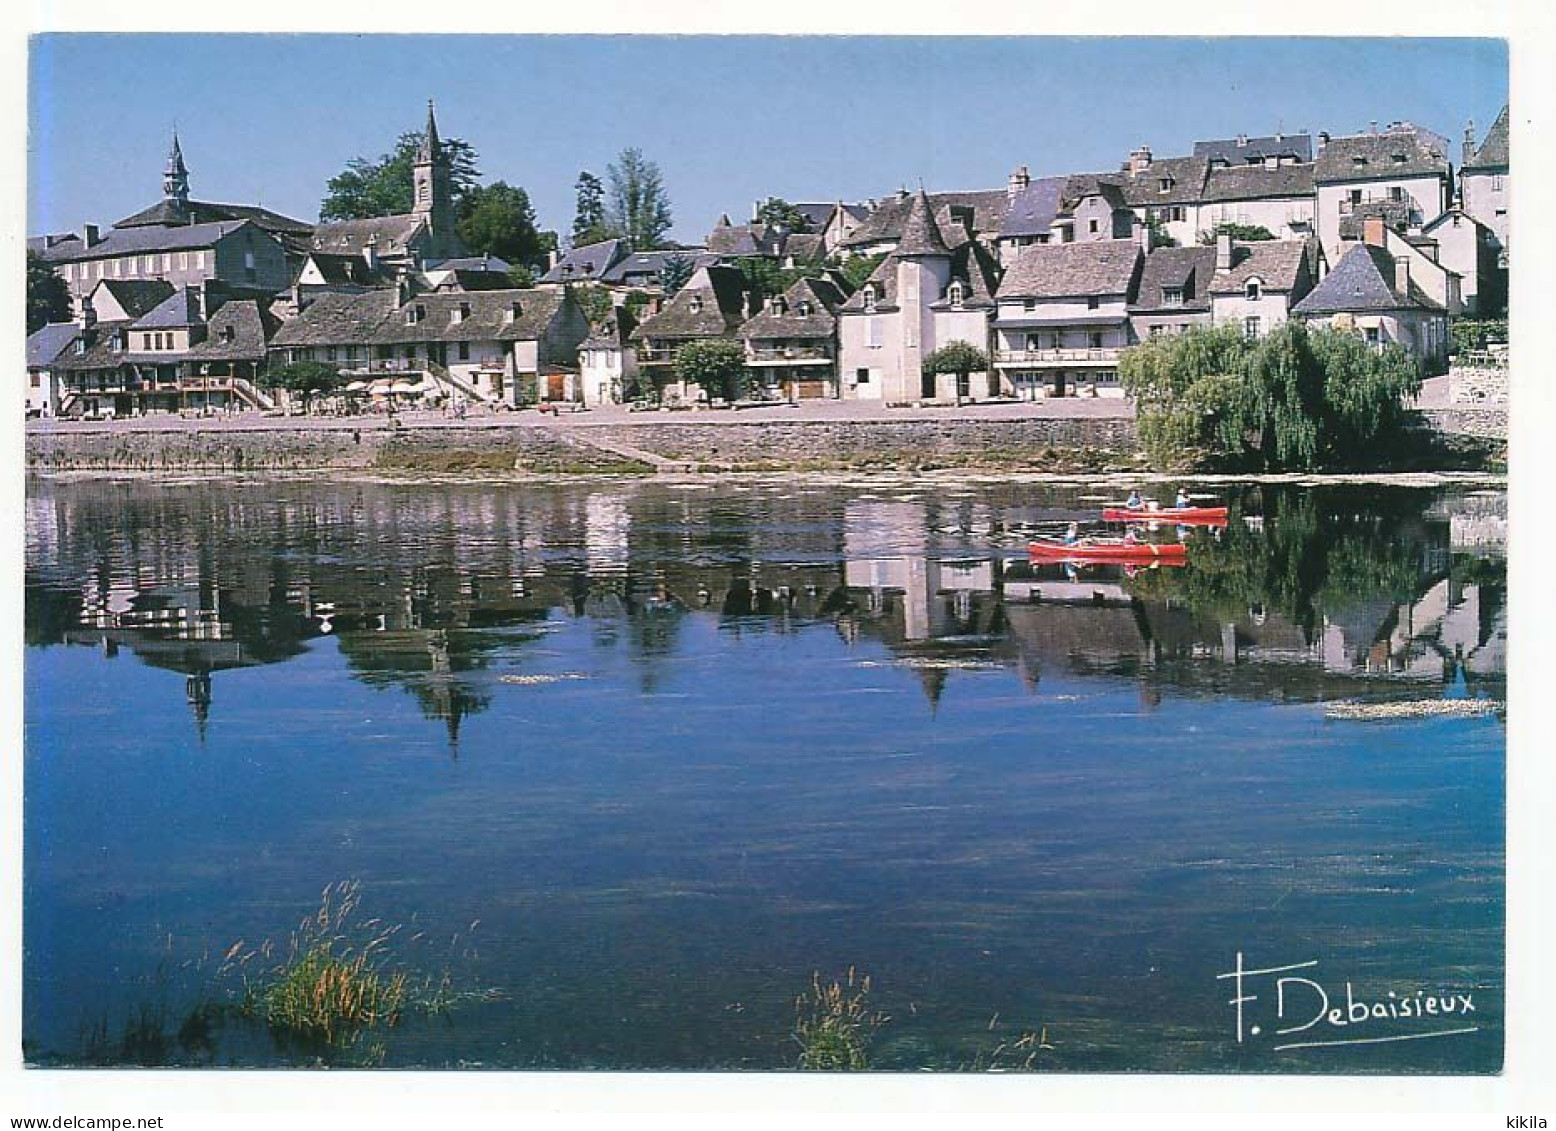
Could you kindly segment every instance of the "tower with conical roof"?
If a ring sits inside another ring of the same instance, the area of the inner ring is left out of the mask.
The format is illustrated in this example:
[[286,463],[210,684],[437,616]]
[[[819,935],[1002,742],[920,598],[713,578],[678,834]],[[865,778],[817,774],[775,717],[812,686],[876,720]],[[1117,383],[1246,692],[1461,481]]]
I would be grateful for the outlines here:
[[172,142],[164,172],[164,194],[167,199],[176,203],[180,208],[187,207],[189,196],[189,174],[182,154],[176,128],[172,136]]
[[459,251],[454,225],[451,165],[438,133],[433,104],[429,98],[427,122],[414,166],[414,192],[413,213],[426,219],[428,229],[432,238],[428,254],[435,259],[456,255]]
[[[940,300],[950,281],[952,256],[935,220],[927,195],[922,189],[910,199],[900,239],[893,255],[897,265],[897,297],[902,327],[901,360],[905,399],[935,395],[922,376],[924,355],[934,349],[934,315],[929,305]],[[914,382],[919,382],[919,389],[911,388]]]

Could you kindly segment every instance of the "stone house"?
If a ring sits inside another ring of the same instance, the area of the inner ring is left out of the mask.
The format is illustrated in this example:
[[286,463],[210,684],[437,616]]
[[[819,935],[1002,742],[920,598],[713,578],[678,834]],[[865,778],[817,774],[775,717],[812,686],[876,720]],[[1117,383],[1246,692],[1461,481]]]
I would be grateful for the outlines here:
[[1261,337],[1289,319],[1295,306],[1313,290],[1323,266],[1322,251],[1315,238],[1271,241],[1235,241],[1223,233],[1216,240],[1214,272],[1210,281],[1211,320],[1216,323],[1234,323],[1249,338]]
[[1460,277],[1459,290],[1463,313],[1475,317],[1494,317],[1506,312],[1506,271],[1501,258],[1503,249],[1493,230],[1456,204],[1422,228],[1421,235],[1432,241],[1427,249],[1436,263]]
[[738,341],[739,329],[751,314],[749,283],[738,268],[717,264],[698,268],[682,288],[655,313],[648,316],[631,332],[630,339],[636,348],[640,370],[654,392],[691,400],[699,390],[688,388],[675,374],[675,355],[680,346],[693,341],[722,338]]
[[26,359],[27,381],[25,392],[25,416],[50,418],[58,415],[60,408],[61,378],[60,363],[79,337],[81,327],[75,322],[48,323],[26,338]]
[[1316,207],[1315,168],[1311,163],[1260,164],[1213,166],[1208,171],[1197,215],[1196,225],[1200,233],[1214,231],[1221,223],[1263,226],[1279,240],[1302,239],[1313,233]]
[[1510,106],[1504,106],[1479,147],[1473,146],[1473,125],[1466,128],[1459,182],[1462,209],[1469,215],[1492,231],[1502,256],[1501,266],[1506,268],[1506,253],[1511,244],[1508,211],[1510,199]]
[[366,385],[387,380],[382,389],[396,390],[415,400],[520,405],[532,387],[539,399],[577,399],[582,389],[567,389],[579,345],[589,334],[587,319],[567,289],[515,289],[414,294],[403,280],[400,286],[358,294],[324,294],[276,331],[269,348],[271,365],[310,360],[334,364]]
[[582,387],[582,402],[590,407],[626,402],[636,394],[638,368],[636,352],[628,340],[636,324],[636,319],[630,308],[621,305],[595,324],[579,349],[579,371]]
[[841,393],[838,370],[837,311],[848,297],[837,281],[827,277],[799,279],[782,294],[771,298],[763,309],[742,325],[739,333],[746,346],[748,372],[753,379],[775,390],[786,400],[840,397]]
[[1209,324],[1212,318],[1211,289],[1216,274],[1217,248],[1192,244],[1186,247],[1156,247],[1146,255],[1132,301],[1128,305],[1131,330],[1135,341],[1180,334],[1190,326]]
[[[952,247],[968,239],[979,240],[990,252],[996,249],[1011,197],[1008,189],[926,193],[931,215],[946,243]],[[914,206],[915,194],[903,189],[872,204],[870,212],[841,242],[840,249],[846,255],[888,254],[898,246]]]
[[1405,123],[1396,123],[1384,131],[1332,138],[1320,133],[1314,176],[1317,199],[1317,232],[1324,252],[1331,262],[1338,263],[1343,253],[1341,222],[1366,206],[1384,202],[1399,210],[1399,225],[1415,230],[1447,209],[1452,168],[1436,135]]
[[1104,240],[1061,244],[1038,244],[1022,249],[999,287],[994,324],[994,366],[1019,398],[1073,395],[1079,389],[1093,390],[1099,395],[1123,395],[1116,376],[1120,352],[1135,341],[1128,307],[1135,298],[1145,259],[1141,240]]
[[1391,343],[1400,345],[1416,359],[1424,375],[1431,376],[1445,371],[1447,364],[1447,311],[1412,279],[1410,258],[1395,255],[1382,245],[1381,233],[1374,229],[1370,234],[1380,239],[1351,245],[1330,273],[1293,307],[1292,314],[1315,324],[1356,329],[1377,349]]
[[963,385],[954,373],[936,376],[923,372],[923,360],[940,347],[959,340],[986,351],[999,273],[993,255],[979,242],[964,238],[954,246],[944,237],[932,211],[931,197],[921,191],[913,195],[893,251],[862,286],[838,308],[839,354],[843,397],[901,404],[929,400],[980,399],[1000,395],[998,376],[989,372],[969,374]]

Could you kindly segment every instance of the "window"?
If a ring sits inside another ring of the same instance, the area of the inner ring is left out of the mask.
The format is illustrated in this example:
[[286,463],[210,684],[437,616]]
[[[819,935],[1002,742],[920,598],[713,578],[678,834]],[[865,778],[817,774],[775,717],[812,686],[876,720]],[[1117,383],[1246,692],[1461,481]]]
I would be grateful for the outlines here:
[[1090,348],[1095,350],[1103,348],[1103,342],[1104,336],[1101,331],[1091,331],[1088,335],[1088,343]]
[[1245,290],[1245,298],[1249,301],[1259,301],[1261,297],[1261,282],[1257,279],[1251,279],[1246,283]]
[[1405,165],[1407,162],[1407,158],[1405,154],[1401,153],[1396,153],[1391,155],[1391,160],[1394,165]]
[[1243,324],[1244,337],[1250,340],[1255,339],[1259,336],[1260,330],[1260,318],[1257,316],[1249,316],[1244,319]]
[[866,321],[866,345],[870,348],[879,348],[881,344],[881,327],[879,319],[871,318]]
[[1353,168],[1364,168],[1368,163],[1367,158],[1363,155],[1354,155],[1352,158],[1352,164]]
[[1490,179],[1491,183],[1490,187],[1492,191],[1502,191],[1504,188],[1504,179],[1502,174],[1493,174]]
[[856,370],[856,383],[861,385],[870,383],[870,370],[867,368],[860,368]]
[[1376,347],[1381,345],[1380,333],[1378,327],[1366,327],[1364,330],[1365,341],[1370,345]]
[[1185,300],[1184,291],[1181,286],[1163,287],[1163,303],[1167,306],[1182,306]]
[[1149,329],[1149,338],[1156,339],[1162,337],[1165,329],[1162,324],[1152,325]]
[[872,312],[875,310],[877,301],[877,293],[874,285],[867,285],[864,289],[863,304],[865,312]]
[[37,370],[30,373],[30,382],[32,388],[40,388],[40,374]]
[[1159,178],[1158,185],[1158,191],[1164,193],[1171,191],[1175,181],[1170,177]]
[[1094,218],[1089,221],[1089,232],[1095,234],[1099,232],[1099,221]]
[[1399,202],[1405,199],[1405,190],[1400,186],[1391,186],[1389,189],[1389,200],[1395,202]]
[[1181,222],[1186,219],[1186,209],[1181,206],[1175,206],[1168,209],[1168,221]]
[[187,269],[188,265],[188,256],[187,252],[179,252],[177,256],[177,267],[181,270]]
[[802,317],[807,317],[811,315],[813,309],[811,303],[807,300],[801,300],[798,305],[798,314]]
[[244,266],[246,270],[253,271],[256,267],[255,254],[251,251],[244,251]]
[[153,335],[149,332],[143,334],[143,346],[142,348],[149,351],[153,349]]
[[336,361],[337,351],[335,346],[331,345],[326,348],[325,353],[325,359],[328,361]]
[[1036,308],[1036,300],[1032,298],[1023,299],[1023,312],[1035,312]]
[[953,281],[948,288],[947,297],[952,307],[961,307],[965,299],[965,293],[963,285],[960,281]]
[[453,321],[457,323],[461,323],[469,319],[471,312],[471,305],[467,302],[461,302],[458,306]]
[[468,361],[470,358],[470,345],[468,341],[460,341],[458,344],[458,359],[461,361]]
[[1349,191],[1349,202],[1354,206],[1361,203],[1363,195],[1361,189],[1353,189]]
[[1099,309],[1100,305],[1100,300],[1099,296],[1092,295],[1094,296],[1087,296],[1087,308],[1092,310]]

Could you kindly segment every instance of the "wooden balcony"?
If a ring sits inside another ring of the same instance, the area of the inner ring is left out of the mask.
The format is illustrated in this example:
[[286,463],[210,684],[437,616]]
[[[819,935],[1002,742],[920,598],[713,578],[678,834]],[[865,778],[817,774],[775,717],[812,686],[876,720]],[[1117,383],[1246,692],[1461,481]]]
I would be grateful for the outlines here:
[[1101,348],[1067,348],[996,350],[994,359],[996,367],[1049,368],[1091,367],[1111,367],[1117,365],[1123,347],[1105,347]]

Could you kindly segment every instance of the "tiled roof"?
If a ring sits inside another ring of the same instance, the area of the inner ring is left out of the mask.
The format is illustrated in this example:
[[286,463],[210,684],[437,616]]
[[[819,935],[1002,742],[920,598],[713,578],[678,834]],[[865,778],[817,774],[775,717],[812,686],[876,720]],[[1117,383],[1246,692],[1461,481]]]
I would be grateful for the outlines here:
[[1505,104],[1498,116],[1483,140],[1472,161],[1465,165],[1465,171],[1469,170],[1508,167],[1510,163],[1509,117],[1510,113],[1510,106]]
[[476,272],[507,273],[511,268],[510,264],[498,257],[489,254],[481,256],[471,256],[450,258],[428,262],[424,270],[428,272],[455,271]]
[[1318,184],[1428,175],[1448,176],[1449,162],[1431,140],[1414,131],[1399,130],[1376,134],[1365,134],[1332,138],[1317,156],[1315,163],[1315,179]]
[[1251,278],[1258,278],[1264,290],[1286,292],[1297,289],[1307,276],[1310,258],[1308,241],[1300,240],[1280,241],[1238,241],[1233,243],[1233,263],[1230,271],[1216,274],[1210,288],[1212,294],[1240,293]]
[[1261,163],[1267,157],[1295,157],[1297,161],[1305,163],[1312,161],[1311,136],[1305,133],[1298,134],[1195,141],[1192,155],[1211,161],[1218,159],[1225,160],[1232,166],[1247,165],[1250,161]]
[[[1194,203],[1200,200],[1208,170],[1208,163],[1204,157],[1156,158],[1139,174],[1120,173],[1116,179],[1123,192],[1125,203],[1131,207],[1174,204]],[[1164,192],[1160,186],[1164,180],[1170,183]]]
[[80,326],[72,321],[47,324],[28,336],[26,340],[26,364],[28,368],[48,367],[75,341],[80,332]]
[[415,213],[381,217],[322,223],[315,228],[311,244],[312,249],[332,254],[360,255],[371,242],[380,256],[395,256],[404,254],[416,235],[425,229],[425,219]]
[[1047,234],[1061,206],[1061,198],[1067,177],[1049,177],[1034,180],[1011,201],[999,233],[1001,237],[1037,236]]
[[268,231],[298,235],[310,235],[315,228],[313,224],[286,216],[258,206],[226,204],[191,200],[181,205],[176,199],[167,198],[133,215],[117,221],[112,227],[119,229],[148,226],[179,226],[212,222],[247,220]]
[[[1216,248],[1196,245],[1188,247],[1154,249],[1146,258],[1142,269],[1136,297],[1130,309],[1192,312],[1208,310],[1211,281],[1215,273]],[[1163,292],[1170,287],[1182,290],[1182,302],[1169,306]]]
[[[540,338],[567,297],[562,291],[541,289],[511,289],[460,293],[417,294],[401,304],[393,290],[370,291],[355,295],[325,294],[277,330],[272,346],[410,343],[428,341],[506,341]],[[423,316],[415,322],[407,322],[407,311],[419,309]],[[455,318],[462,306],[469,311],[467,318]],[[518,315],[509,322],[509,312],[517,303]]]
[[755,223],[736,226],[720,223],[708,235],[706,243],[709,252],[723,257],[752,257],[776,254],[781,238],[765,224]]
[[272,346],[367,344],[373,343],[378,326],[390,317],[398,308],[397,293],[390,288],[359,293],[323,293],[277,330],[272,340]]
[[1362,239],[1365,231],[1365,220],[1369,218],[1382,218],[1387,226],[1397,231],[1401,231],[1409,226],[1415,207],[1413,199],[1408,196],[1401,200],[1381,200],[1365,201],[1352,207],[1350,212],[1340,217],[1338,227],[1339,237],[1343,240]]
[[690,260],[694,269],[716,264],[719,257],[703,249],[679,248],[632,253],[619,260],[603,274],[603,281],[610,285],[631,285],[636,284],[656,286],[658,277],[666,262],[674,256]]
[[211,247],[221,239],[242,228],[249,221],[232,221],[198,224],[181,227],[145,227],[111,230],[89,248],[80,242],[64,246],[70,250],[58,249],[50,257],[53,262],[88,260],[131,254]]
[[322,252],[312,252],[307,256],[327,284],[336,285],[371,286],[384,285],[393,281],[393,271],[381,264],[374,268],[370,268],[364,255],[330,254]]
[[907,213],[904,219],[895,254],[899,256],[923,256],[948,255],[949,249],[932,214],[927,194],[921,191],[911,197]]
[[89,370],[116,369],[134,357],[128,350],[114,350],[112,346],[116,335],[123,334],[127,346],[129,322],[125,321],[100,322],[82,334],[87,343],[87,349],[81,355],[72,351],[56,359],[59,367],[68,370]]
[[108,293],[131,320],[144,316],[168,299],[174,293],[173,285],[165,280],[120,280],[101,280],[93,289],[93,295],[100,289]]
[[[208,320],[206,338],[188,351],[187,357],[194,361],[263,360],[266,354],[267,338],[275,332],[278,323],[256,299],[229,300],[216,310]],[[231,340],[226,336],[230,330]]]
[[791,258],[796,262],[818,261],[824,258],[825,251],[822,234],[818,232],[812,233],[791,233],[784,239],[783,250],[784,256]]
[[182,287],[133,323],[133,329],[157,329],[186,328],[203,324],[200,307],[201,299],[199,291],[192,287]]
[[1318,315],[1345,312],[1410,309],[1443,310],[1441,306],[1424,293],[1412,279],[1409,295],[1401,295],[1394,287],[1395,266],[1393,255],[1384,249],[1366,244],[1356,244],[1347,251],[1332,271],[1304,298],[1293,306],[1293,314]]
[[617,238],[573,248],[540,278],[540,282],[554,284],[600,279],[628,252],[625,240]]
[[[982,191],[927,193],[932,213],[942,227],[941,236],[952,245],[958,240],[946,229],[947,219],[964,220],[970,228],[969,235],[999,231],[1009,205],[1006,189]],[[877,206],[843,242],[843,246],[854,247],[896,241],[900,238],[915,194],[900,192],[879,202]]]
[[1201,198],[1203,202],[1254,200],[1275,197],[1311,197],[1315,194],[1314,164],[1296,164],[1269,169],[1262,166],[1234,166],[1210,170]]
[[1035,244],[1022,248],[999,288],[999,298],[1054,298],[1078,296],[1130,295],[1142,258],[1140,247],[1135,240],[1104,240],[1062,244]]
[[737,268],[719,265],[700,267],[659,312],[645,319],[632,334],[634,340],[653,338],[686,338],[727,336],[737,329],[746,319],[747,282],[744,274]]
[[611,313],[593,325],[588,336],[581,344],[580,349],[622,349],[637,325],[637,318],[628,307],[614,307]]
[[73,232],[50,234],[26,238],[26,249],[39,255],[47,261],[53,261],[60,255],[79,247],[81,243],[80,235]]
[[[831,283],[825,280],[800,279],[781,295],[781,303],[769,307],[745,322],[740,329],[742,339],[831,338],[835,332],[836,322],[835,310],[842,304],[843,297]],[[799,313],[802,303],[809,303],[810,312],[807,316]]]
[[[994,293],[999,284],[998,266],[982,244],[968,240],[950,252],[950,281],[960,281],[965,289],[963,307],[976,309],[992,307]],[[865,285],[874,287],[877,311],[897,310],[897,290],[898,272],[901,256],[894,252],[886,257],[867,280]],[[861,286],[839,309],[848,313],[865,313],[865,287]],[[929,304],[936,309],[949,309],[949,300],[944,296],[939,296]]]

